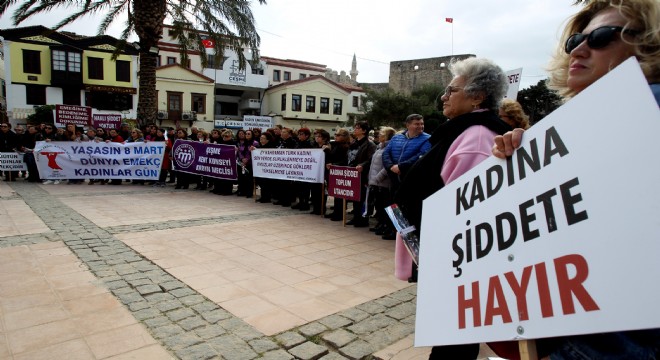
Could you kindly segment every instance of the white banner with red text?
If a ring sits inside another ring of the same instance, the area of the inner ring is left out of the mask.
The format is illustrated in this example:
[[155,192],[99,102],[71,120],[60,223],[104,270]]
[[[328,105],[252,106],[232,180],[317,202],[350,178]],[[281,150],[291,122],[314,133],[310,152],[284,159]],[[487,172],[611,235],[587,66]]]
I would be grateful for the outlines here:
[[291,180],[314,183],[322,183],[324,179],[325,156],[322,149],[254,149],[251,154],[252,158],[253,170],[254,177],[268,178],[286,180]]
[[[446,345],[540,338],[660,327],[660,240],[660,187],[660,169],[650,160],[660,157],[656,136],[660,133],[660,111],[637,63],[633,58],[625,62],[524,133],[522,146],[507,160],[489,158],[424,201],[422,226],[415,340],[415,346]],[[621,119],[629,119],[640,130],[614,150],[603,144],[621,139]]]
[[157,180],[159,176],[164,153],[164,142],[109,143],[101,142],[43,142],[37,142],[34,152],[41,179],[55,180],[64,179],[119,179]]

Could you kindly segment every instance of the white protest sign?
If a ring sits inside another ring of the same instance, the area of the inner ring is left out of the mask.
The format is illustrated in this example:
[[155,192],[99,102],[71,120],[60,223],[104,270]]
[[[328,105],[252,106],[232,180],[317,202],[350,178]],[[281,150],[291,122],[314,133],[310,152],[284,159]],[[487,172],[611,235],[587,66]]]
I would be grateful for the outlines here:
[[164,154],[164,142],[109,143],[101,142],[47,142],[41,141],[36,144],[34,152],[40,176],[43,179],[126,179],[157,180],[159,176]]
[[522,68],[511,70],[506,72],[508,87],[507,92],[505,96],[506,98],[516,100],[517,98],[517,94],[519,90],[521,80]]
[[243,129],[251,129],[258,128],[264,131],[268,129],[273,127],[273,118],[269,116],[259,116],[245,115],[243,121]]
[[[551,114],[524,134],[522,147],[507,161],[491,157],[424,201],[422,223],[415,345],[420,346],[489,342],[660,327],[660,260],[660,220],[660,169],[648,160],[660,156],[656,138],[660,131],[660,111],[635,59],[625,62]],[[622,137],[622,127],[634,125],[635,130],[630,137]]]
[[24,154],[15,152],[0,152],[0,171],[18,171],[27,170],[27,166],[23,160]]
[[314,183],[322,183],[324,179],[325,156],[322,149],[256,149],[251,152],[254,177],[270,178],[274,179],[291,180]]

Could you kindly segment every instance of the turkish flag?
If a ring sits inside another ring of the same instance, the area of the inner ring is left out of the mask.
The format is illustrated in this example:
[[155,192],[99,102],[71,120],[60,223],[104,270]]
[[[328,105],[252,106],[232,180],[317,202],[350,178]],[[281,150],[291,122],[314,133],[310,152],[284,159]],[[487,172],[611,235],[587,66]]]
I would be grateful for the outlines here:
[[453,23],[453,18],[445,18],[446,22],[449,23]]
[[213,48],[214,46],[215,45],[213,40],[208,38],[206,38],[201,41],[204,47],[208,49],[209,48]]

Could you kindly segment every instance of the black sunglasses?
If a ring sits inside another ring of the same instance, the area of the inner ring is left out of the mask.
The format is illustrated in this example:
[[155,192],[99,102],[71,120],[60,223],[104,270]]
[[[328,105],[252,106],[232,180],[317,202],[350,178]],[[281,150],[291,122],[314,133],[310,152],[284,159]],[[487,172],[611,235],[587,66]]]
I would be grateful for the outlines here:
[[571,35],[566,41],[565,46],[565,52],[569,54],[586,39],[588,47],[592,49],[600,49],[605,47],[615,40],[615,36],[620,32],[631,35],[637,35],[640,31],[625,29],[620,26],[606,26],[595,29],[590,34],[581,34],[579,33]]

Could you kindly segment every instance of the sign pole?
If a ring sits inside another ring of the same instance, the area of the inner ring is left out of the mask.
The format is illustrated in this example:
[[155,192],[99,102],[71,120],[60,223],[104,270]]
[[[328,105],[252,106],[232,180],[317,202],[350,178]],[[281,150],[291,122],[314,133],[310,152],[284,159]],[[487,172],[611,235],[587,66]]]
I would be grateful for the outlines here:
[[536,346],[535,340],[518,340],[519,350],[521,360],[538,360],[538,356]]
[[322,182],[321,185],[322,186],[321,191],[322,189],[320,196],[321,196],[320,207],[319,212],[320,210],[320,214],[323,218],[324,215],[326,206],[325,201],[325,182]]
[[347,211],[346,199],[343,199],[342,212],[342,217],[343,219],[342,222],[344,228],[346,225],[346,209]]

